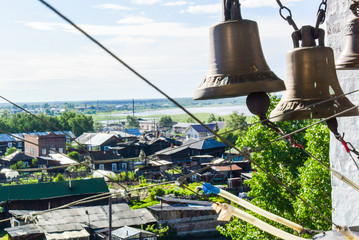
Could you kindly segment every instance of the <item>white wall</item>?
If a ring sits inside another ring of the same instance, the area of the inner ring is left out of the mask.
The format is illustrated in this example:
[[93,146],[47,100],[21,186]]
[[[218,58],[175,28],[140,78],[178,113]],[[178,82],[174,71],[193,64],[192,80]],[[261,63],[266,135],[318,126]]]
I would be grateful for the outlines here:
[[[359,226],[359,193],[348,186],[336,178],[332,176],[333,221],[338,225]],[[345,42],[345,27],[347,20],[354,17],[348,8],[351,1],[339,0],[332,0],[328,2],[326,34],[327,45],[333,48],[337,60],[344,48]],[[330,149],[330,158],[332,167],[358,184],[359,184],[359,172],[341,144],[331,134]],[[355,147],[359,149],[359,116],[357,117],[346,117],[338,118],[340,133],[345,132],[345,140],[351,142]],[[343,70],[339,70],[337,74],[344,93],[359,89],[359,74],[358,70],[353,71]],[[357,93],[348,97],[356,106],[359,102],[359,94]]]

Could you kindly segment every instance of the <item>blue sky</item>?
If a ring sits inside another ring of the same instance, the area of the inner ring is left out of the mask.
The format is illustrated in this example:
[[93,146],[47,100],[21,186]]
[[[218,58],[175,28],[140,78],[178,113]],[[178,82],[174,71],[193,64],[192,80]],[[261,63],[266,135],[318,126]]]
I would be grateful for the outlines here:
[[[1,95],[15,102],[57,101],[130,99],[135,98],[157,98],[161,96],[117,62],[36,0],[1,0],[0,18],[2,33],[0,39],[0,73]],[[195,89],[205,77],[208,61],[208,29],[221,21],[221,0],[201,0],[197,1],[177,0],[47,0],[51,4],[101,42],[117,55],[172,97],[191,97]],[[278,7],[275,0],[242,0],[242,18],[254,20],[258,23],[261,37],[262,47],[268,64],[275,73],[283,79],[285,78],[285,53],[292,49],[291,34],[293,29],[278,15]],[[300,0],[287,0],[282,3],[289,7],[298,26],[315,24],[316,14],[320,1]]]

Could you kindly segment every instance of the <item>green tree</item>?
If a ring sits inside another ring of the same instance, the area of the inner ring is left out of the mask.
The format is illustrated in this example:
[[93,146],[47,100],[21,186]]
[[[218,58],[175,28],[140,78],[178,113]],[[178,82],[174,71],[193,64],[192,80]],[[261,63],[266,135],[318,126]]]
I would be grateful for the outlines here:
[[26,166],[24,162],[23,161],[19,161],[14,164],[10,166],[10,168],[11,170],[22,169],[26,168]]
[[61,173],[58,173],[58,174],[54,180],[54,182],[66,181],[65,180],[65,179]]
[[173,123],[173,121],[171,117],[169,116],[162,116],[159,121],[159,125],[160,127],[164,127],[168,128],[172,127]]
[[127,119],[127,123],[126,125],[130,128],[138,128],[139,126],[139,121],[136,117],[132,116],[127,116],[126,121]]
[[208,119],[208,123],[215,122],[216,122],[216,118],[214,114],[210,114],[209,118]]
[[21,151],[15,147],[10,147],[8,148],[7,148],[4,156],[7,156],[18,151]]
[[[276,177],[296,192],[303,198],[315,206],[328,217],[331,218],[330,181],[330,173],[311,159],[298,148],[293,147],[283,141],[278,141],[271,144],[260,149],[253,153],[252,158],[255,161],[268,172]],[[281,186],[276,183],[256,166],[251,166],[257,171],[252,173],[252,179],[245,182],[251,187],[249,195],[253,204],[273,213],[298,223],[306,227],[315,229],[328,230],[331,226],[299,200],[298,200]],[[296,134],[293,138],[302,143],[307,150],[316,156],[319,157],[329,164],[329,133],[325,125],[320,125],[303,132]],[[229,236],[233,239],[253,240],[258,239],[277,239],[272,236],[256,228],[250,224],[235,218],[224,227],[218,227],[218,230],[224,235]],[[255,149],[272,140],[279,137],[274,131],[260,124],[249,126],[247,133],[237,140],[236,144],[239,148],[248,147]],[[290,122],[281,122],[277,123],[284,131],[288,133],[308,125],[312,121],[292,121]],[[289,232],[294,233],[293,230],[286,228],[281,225],[270,223]],[[273,103],[279,101],[272,97]]]
[[70,152],[66,155],[69,157],[74,160],[78,162],[80,161],[80,154],[78,152],[74,151]]
[[192,118],[190,117],[186,119],[186,123],[195,123],[196,121]]

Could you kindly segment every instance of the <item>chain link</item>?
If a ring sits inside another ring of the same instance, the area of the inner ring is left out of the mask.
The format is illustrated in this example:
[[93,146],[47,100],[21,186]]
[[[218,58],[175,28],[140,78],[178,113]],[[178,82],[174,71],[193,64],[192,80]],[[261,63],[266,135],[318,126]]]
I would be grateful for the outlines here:
[[319,26],[324,23],[326,18],[327,4],[327,0],[322,0],[322,1],[319,6],[317,14],[317,19],[315,27],[317,31],[319,27]]
[[[298,29],[298,28],[296,24],[292,18],[292,14],[290,9],[282,4],[280,0],[276,0],[276,1],[278,4],[280,8],[279,11],[280,16],[286,21],[287,21],[289,25],[291,25],[294,29],[296,32]],[[284,10],[286,10],[288,14],[285,16],[283,13]]]

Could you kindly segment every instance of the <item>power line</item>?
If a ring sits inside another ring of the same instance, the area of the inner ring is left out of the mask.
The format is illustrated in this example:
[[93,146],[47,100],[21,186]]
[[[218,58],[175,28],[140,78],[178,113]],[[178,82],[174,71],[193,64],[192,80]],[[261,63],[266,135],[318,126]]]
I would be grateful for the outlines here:
[[237,150],[241,154],[246,157],[261,170],[266,174],[273,180],[284,187],[288,191],[295,196],[312,209],[320,215],[327,221],[333,224],[337,227],[340,226],[336,224],[331,220],[325,216],[314,207],[302,198],[297,194],[287,185],[282,182],[277,178],[268,172],[255,161],[247,154],[238,149],[235,145],[229,142],[229,141],[212,130],[180,104],[175,100],[169,96],[135,70],[122,60],[113,53],[103,45],[79,27],[69,19],[62,14],[53,7],[43,0],[38,0],[43,4],[50,9],[59,16],[75,28],[110,55],[127,68],[133,73],[165,97],[186,113],[207,130],[217,137],[223,142]]

